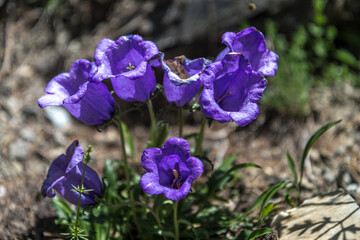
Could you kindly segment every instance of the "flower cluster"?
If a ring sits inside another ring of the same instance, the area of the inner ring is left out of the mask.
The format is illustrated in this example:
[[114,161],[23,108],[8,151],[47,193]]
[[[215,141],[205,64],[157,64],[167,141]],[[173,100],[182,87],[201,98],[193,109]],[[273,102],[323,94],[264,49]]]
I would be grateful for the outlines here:
[[[259,113],[257,102],[261,99],[267,84],[265,76],[275,76],[277,71],[278,57],[274,52],[267,49],[264,35],[255,28],[248,28],[238,33],[228,32],[223,35],[222,42],[227,46],[216,58],[214,62],[201,58],[191,60],[182,55],[171,60],[164,59],[164,53],[159,52],[157,46],[152,41],[144,41],[141,36],[135,35],[122,36],[117,40],[103,39],[98,45],[95,51],[94,62],[82,59],[75,61],[68,72],[60,74],[54,77],[44,89],[47,94],[38,99],[38,103],[41,108],[48,106],[63,106],[76,118],[89,125],[99,125],[112,118],[115,113],[115,100],[103,80],[110,79],[113,90],[120,99],[127,101],[134,101],[145,102],[150,98],[156,87],[156,78],[152,68],[157,67],[164,71],[163,84],[164,93],[169,103],[181,107],[189,103],[200,93],[199,102],[202,112],[206,117],[214,119],[220,122],[234,121],[241,126],[245,126],[254,121]],[[181,138],[170,138],[162,148],[147,148],[142,155],[142,165],[147,172],[141,179],[140,185],[145,192],[151,194],[163,194],[169,199],[177,201],[185,197],[189,192],[193,181],[200,176],[203,170],[202,162],[198,159],[190,156],[190,150],[188,142]],[[52,164],[42,189],[43,196],[54,197],[53,188],[69,201],[76,204],[78,195],[71,189],[80,178],[84,166],[82,162],[82,151],[76,140],[68,149],[66,155],[59,156]],[[94,196],[101,196],[101,186],[99,178],[93,170],[89,168],[85,174],[84,186],[94,190],[89,194],[85,194],[82,198],[81,206],[88,206],[94,203]]]

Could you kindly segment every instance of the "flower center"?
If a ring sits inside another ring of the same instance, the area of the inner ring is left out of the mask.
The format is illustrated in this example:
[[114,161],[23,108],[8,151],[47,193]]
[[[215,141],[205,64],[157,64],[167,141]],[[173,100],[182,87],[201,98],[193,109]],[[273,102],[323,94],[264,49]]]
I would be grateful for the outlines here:
[[130,71],[134,70],[135,68],[135,66],[132,66],[130,62],[128,67],[125,68],[128,69]]
[[220,99],[216,100],[216,104],[217,102],[219,104],[221,101],[232,93],[230,90],[229,92],[222,96]]
[[172,181],[171,188],[174,189],[178,189],[180,188],[182,184],[181,183],[182,177],[179,172],[175,169],[173,169],[173,174],[175,178]]
[[188,77],[188,75],[184,67],[184,65],[186,58],[185,56],[178,56],[171,60],[164,60],[164,61],[168,66],[172,72],[173,72],[179,76],[179,78],[183,79],[187,79]]

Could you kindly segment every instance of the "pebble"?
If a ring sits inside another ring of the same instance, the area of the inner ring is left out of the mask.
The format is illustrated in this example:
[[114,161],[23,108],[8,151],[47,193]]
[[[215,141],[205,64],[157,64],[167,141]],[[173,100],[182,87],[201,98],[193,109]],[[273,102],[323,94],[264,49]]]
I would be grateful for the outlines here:
[[346,186],[346,188],[347,190],[355,193],[358,194],[360,193],[360,189],[358,184],[356,183],[352,183]]
[[20,110],[22,105],[21,101],[15,96],[10,96],[5,102],[5,106],[12,116],[16,115]]
[[15,159],[24,160],[27,155],[27,146],[25,142],[21,139],[18,139],[14,141],[16,142],[11,143],[9,147],[9,155],[10,159]]
[[332,183],[336,181],[336,175],[331,171],[326,171],[324,175],[324,179],[329,183]]
[[336,148],[335,153],[334,151],[335,155],[341,156],[344,156],[346,153],[346,148],[343,146],[338,146],[340,147]]
[[35,133],[31,130],[27,128],[24,128],[20,130],[20,136],[25,140],[30,142],[34,142],[36,138],[36,137]]
[[45,114],[46,116],[55,127],[57,127],[65,129],[70,127],[71,125],[71,117],[69,113],[66,109],[62,107],[53,106],[49,106],[45,108]]
[[0,185],[0,199],[4,197],[6,194],[6,188],[2,185]]

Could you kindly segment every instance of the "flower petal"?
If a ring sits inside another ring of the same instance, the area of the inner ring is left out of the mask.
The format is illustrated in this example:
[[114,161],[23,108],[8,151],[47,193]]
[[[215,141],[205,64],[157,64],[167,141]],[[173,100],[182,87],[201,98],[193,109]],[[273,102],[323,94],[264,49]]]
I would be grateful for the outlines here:
[[168,139],[163,146],[161,150],[162,150],[163,156],[170,155],[175,155],[179,156],[182,161],[184,161],[190,157],[190,148],[188,143],[186,140],[181,138],[174,137],[169,139]]
[[115,78],[111,78],[111,82],[115,92],[122,99],[126,101],[136,101],[143,102],[150,98],[151,93],[155,90],[156,85],[156,81],[155,76],[152,69],[150,65],[147,65],[147,69],[144,75],[134,80],[129,79],[123,76],[124,75],[119,75]]
[[161,149],[157,148],[149,148],[145,149],[141,157],[141,164],[144,169],[148,172],[157,172],[158,170],[157,165],[161,159],[161,155],[162,153]]
[[192,180],[189,178],[188,178],[179,189],[165,188],[164,187],[164,192],[163,192],[166,198],[167,198],[174,201],[178,201],[184,198],[189,193],[191,188],[191,184]]
[[161,185],[160,186],[158,174],[154,172],[148,172],[141,177],[140,184],[144,192],[155,195],[163,193],[165,188],[167,188]]
[[251,27],[243,30],[236,34],[232,32],[227,32],[223,34],[222,42],[228,46],[217,56],[216,61],[221,61],[225,56],[229,52],[234,52],[241,53],[249,60],[253,70],[265,76],[275,76],[278,68],[278,62],[279,58],[277,54],[271,51],[266,48],[266,41],[263,34],[255,28]]

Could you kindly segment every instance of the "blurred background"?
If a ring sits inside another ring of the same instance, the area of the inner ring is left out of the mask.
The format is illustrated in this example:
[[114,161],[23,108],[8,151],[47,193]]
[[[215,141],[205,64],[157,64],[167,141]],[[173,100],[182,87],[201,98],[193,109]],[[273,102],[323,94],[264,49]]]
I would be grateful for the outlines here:
[[[100,174],[105,160],[120,158],[120,148],[116,128],[111,126],[99,134],[94,128],[80,123],[61,107],[40,109],[36,101],[41,96],[47,83],[59,73],[66,72],[76,59],[84,58],[92,61],[96,45],[104,38],[116,39],[126,34],[139,34],[146,40],[154,41],[168,59],[182,54],[191,59],[205,57],[213,60],[224,47],[221,43],[221,35],[227,31],[237,32],[249,26],[254,26],[264,33],[269,48],[280,56],[279,69],[276,77],[268,78],[268,87],[260,104],[260,115],[255,122],[244,128],[231,124],[215,124],[208,130],[204,145],[215,164],[231,154],[239,154],[238,162],[255,162],[263,167],[262,171],[247,171],[239,184],[237,191],[244,193],[244,205],[249,204],[250,196],[256,197],[271,184],[291,177],[285,155],[288,150],[294,156],[300,155],[305,143],[315,130],[329,121],[343,119],[342,123],[321,138],[310,153],[304,185],[309,196],[314,193],[326,192],[341,187],[350,192],[359,203],[360,195],[359,145],[360,141],[360,2],[356,0],[127,0],[120,1],[100,0],[83,1],[76,0],[0,0],[0,223],[0,239],[53,239],[54,234],[60,231],[54,222],[56,215],[52,209],[50,199],[43,199],[39,191],[50,163],[76,138],[84,148],[88,143],[94,146],[94,166]],[[148,125],[146,109],[144,115],[133,113],[124,118],[134,138],[133,168],[143,171],[138,165],[141,154],[146,144]],[[183,131],[190,133],[197,131],[201,120],[201,114],[185,114],[187,126]],[[155,102],[157,119],[176,124],[176,118],[162,110],[162,99]],[[175,126],[170,129],[170,136],[175,136],[177,131]],[[121,105],[130,106],[128,102]]]

